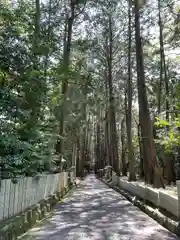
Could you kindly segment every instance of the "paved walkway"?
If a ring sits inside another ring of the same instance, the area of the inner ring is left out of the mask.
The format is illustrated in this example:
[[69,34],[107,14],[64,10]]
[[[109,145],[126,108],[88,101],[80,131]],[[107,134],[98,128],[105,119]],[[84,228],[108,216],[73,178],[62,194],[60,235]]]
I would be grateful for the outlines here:
[[51,240],[119,240],[175,240],[179,239],[152,219],[135,207],[121,195],[108,187],[92,175],[86,178],[80,185],[75,192],[74,192],[66,199],[61,203],[57,205],[54,212],[51,217],[38,227],[32,229],[24,239]]

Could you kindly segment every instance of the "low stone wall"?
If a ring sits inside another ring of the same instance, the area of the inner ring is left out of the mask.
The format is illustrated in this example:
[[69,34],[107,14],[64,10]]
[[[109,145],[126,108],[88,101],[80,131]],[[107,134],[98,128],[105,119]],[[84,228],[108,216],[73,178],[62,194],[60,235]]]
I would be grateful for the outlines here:
[[179,221],[173,220],[173,219],[162,214],[159,210],[152,207],[147,204],[145,204],[144,200],[139,199],[135,198],[134,197],[132,193],[130,194],[127,190],[123,190],[121,187],[116,184],[112,182],[107,181],[104,179],[105,180],[101,180],[105,183],[110,187],[111,187],[121,194],[136,206],[144,212],[149,216],[155,220],[163,226],[173,233],[179,235],[180,237],[180,230]]
[[146,190],[145,196],[145,200],[147,200],[152,203],[156,206],[158,207],[160,206],[159,197],[159,191],[156,189],[150,188],[152,187],[145,186],[144,187]]
[[119,186],[123,189],[129,192],[134,195],[139,197],[143,199],[145,199],[145,197],[147,194],[147,189],[143,187],[145,186],[140,185],[135,182],[129,182],[125,180],[119,179]]
[[174,215],[174,216],[179,217],[178,214],[179,216],[178,209],[178,197],[167,195],[168,194],[162,191],[159,191],[159,195],[160,207],[166,210]]
[[137,182],[129,182],[125,180],[120,179],[122,178],[117,179],[118,177],[113,174],[112,180],[113,184],[117,185],[122,189],[128,192],[132,195],[136,196],[141,199],[144,200],[151,202],[153,205],[159,208],[161,208],[165,210],[170,213],[176,217],[179,217],[178,201],[178,197],[168,195],[165,191],[157,189],[154,189],[148,186],[141,184]]
[[53,208],[58,201],[62,199],[71,187],[73,186],[71,182],[63,184],[66,186],[61,189],[61,190],[56,192],[55,194],[48,196],[48,198],[42,200],[36,204],[27,209],[22,213],[18,215],[7,220],[1,222],[0,227],[0,240],[10,240],[17,239],[17,237],[27,232],[27,230],[31,228],[38,222],[42,219],[48,216],[48,214]]

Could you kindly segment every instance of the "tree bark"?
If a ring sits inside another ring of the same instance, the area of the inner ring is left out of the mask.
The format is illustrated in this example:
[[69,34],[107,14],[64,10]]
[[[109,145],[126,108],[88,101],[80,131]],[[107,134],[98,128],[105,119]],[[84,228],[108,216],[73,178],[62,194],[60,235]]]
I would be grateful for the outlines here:
[[49,4],[48,19],[48,26],[47,41],[47,46],[48,50],[47,50],[45,58],[44,71],[45,79],[47,75],[48,62],[49,60],[50,42],[50,36],[51,24],[50,26],[51,20],[51,10],[52,0],[49,0]]
[[125,128],[124,123],[125,119],[123,118],[121,122],[121,142],[122,152],[121,156],[122,168],[122,174],[123,176],[127,176],[127,169],[126,158],[126,154],[125,139],[125,134],[124,130]]
[[163,184],[162,180],[162,176],[160,174],[156,153],[156,149],[155,144],[153,138],[153,133],[149,110],[148,105],[146,89],[145,82],[144,66],[143,53],[141,38],[140,29],[140,22],[139,1],[135,0],[135,31],[136,49],[136,53],[137,75],[137,86],[138,90],[139,110],[139,118],[141,126],[141,134],[143,150],[143,160],[145,175],[145,181],[148,183],[154,183],[157,187],[161,187]]
[[35,24],[34,35],[32,50],[33,49],[34,60],[33,61],[34,69],[37,69],[38,64],[38,60],[39,46],[38,48],[40,33],[40,18],[41,14],[40,9],[40,0],[35,0],[36,8],[35,17],[34,21],[35,19],[34,26]]
[[[165,85],[165,95],[166,93],[165,100],[166,98],[165,103],[166,115],[166,119],[169,123],[169,112],[170,108],[169,103],[169,82],[167,72],[166,62],[165,57],[164,44],[163,33],[163,29],[161,17],[161,0],[158,0],[158,8],[159,22],[158,20],[159,27],[160,39],[159,37],[160,43],[160,60],[161,64],[160,73],[160,80],[161,84],[160,85],[162,86],[163,81]],[[174,173],[173,174],[173,169],[174,168],[170,167],[166,169],[168,172],[167,174],[168,182],[170,182],[172,181],[172,177]],[[170,162],[171,160],[168,154],[165,153],[165,154],[166,164],[168,160],[168,158]],[[164,74],[164,82],[163,79],[163,72]],[[171,163],[167,164],[170,166],[171,166]],[[160,109],[159,107],[159,112],[157,113],[160,113]],[[161,96],[158,97],[161,98]],[[167,129],[168,131],[168,128]]]
[[65,121],[64,107],[66,100],[67,96],[66,98],[68,87],[68,75],[70,56],[71,47],[72,35],[72,30],[75,14],[75,5],[74,1],[71,0],[70,6],[71,12],[71,16],[66,15],[67,19],[67,22],[65,22],[64,42],[63,64],[64,68],[63,67],[65,77],[64,78],[62,84],[62,90],[61,92],[63,97],[62,101],[61,112],[61,117],[60,121],[59,130],[60,139],[57,140],[57,148],[56,146],[57,151],[60,155],[60,160],[59,164],[61,165],[62,155],[63,157],[64,151],[64,139],[63,139],[65,136],[65,128],[64,119]]
[[135,167],[135,160],[133,147],[132,140],[132,77],[131,58],[131,43],[132,39],[131,34],[131,11],[132,5],[131,0],[129,0],[129,7],[128,12],[129,20],[128,33],[129,37],[128,54],[128,73],[127,92],[127,98],[126,103],[127,101],[126,114],[126,129],[127,133],[128,151],[129,170],[129,179],[130,181],[134,181],[136,180]]
[[76,156],[76,176],[79,177],[81,176],[80,169],[80,138],[81,137],[77,136],[77,141]]
[[163,71],[164,73],[164,79],[165,87],[166,99],[165,103],[166,107],[166,120],[169,121],[169,109],[170,111],[169,102],[169,83],[167,73],[166,63],[165,56],[164,46],[163,31],[162,25],[161,12],[161,0],[158,0],[158,15],[159,21],[158,21],[160,37],[159,39],[160,41],[160,79],[159,94],[158,111],[158,113],[160,113],[161,107],[161,95],[163,79]]
[[109,118],[110,136],[111,150],[111,158],[113,162],[111,163],[113,164],[112,166],[116,173],[119,175],[119,166],[118,149],[117,136],[116,123],[115,108],[115,104],[113,88],[112,75],[112,69],[113,53],[112,49],[113,45],[113,39],[112,24],[112,20],[110,15],[109,18],[109,32],[108,51],[108,57],[107,61],[108,65],[108,79],[109,97],[109,109],[108,114],[109,112]]
[[140,164],[140,170],[139,177],[142,179],[145,177],[144,172],[143,156],[142,152],[142,148],[141,133],[141,129],[140,124],[137,124],[138,132],[138,136],[139,146],[139,150]]
[[106,157],[106,165],[111,165],[112,167],[112,163],[110,151],[109,136],[109,128],[108,113],[106,109],[105,118],[105,141]]

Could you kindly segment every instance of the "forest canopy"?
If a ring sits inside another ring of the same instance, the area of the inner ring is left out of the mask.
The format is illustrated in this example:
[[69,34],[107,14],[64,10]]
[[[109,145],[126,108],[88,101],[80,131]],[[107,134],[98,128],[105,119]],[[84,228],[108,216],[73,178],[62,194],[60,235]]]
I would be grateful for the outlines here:
[[86,162],[95,162],[96,169],[103,168],[107,165],[111,165],[117,174],[128,175],[130,180],[134,180],[139,176],[149,183],[162,186],[165,179],[169,184],[180,177],[180,47],[180,5],[177,0],[155,0],[151,1],[129,0],[43,0],[0,1],[0,132],[0,161],[2,178],[13,177],[21,175],[31,176],[44,171],[51,171],[55,168],[62,168],[62,158],[66,159],[64,167],[68,168],[76,164],[77,174],[82,175]]

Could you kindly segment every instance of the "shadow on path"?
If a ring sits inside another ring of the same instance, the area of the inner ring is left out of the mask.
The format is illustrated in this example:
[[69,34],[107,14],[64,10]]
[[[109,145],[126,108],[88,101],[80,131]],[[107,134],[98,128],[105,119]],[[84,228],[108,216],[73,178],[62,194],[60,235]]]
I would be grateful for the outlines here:
[[136,207],[134,206],[121,195],[108,187],[92,175],[91,175],[86,178],[69,198],[64,199],[63,203],[57,205],[52,216],[37,227],[32,229],[23,239],[28,240],[34,239],[41,240],[107,240],[148,240],[178,240],[179,238],[174,235],[160,225],[155,221],[142,212]]

